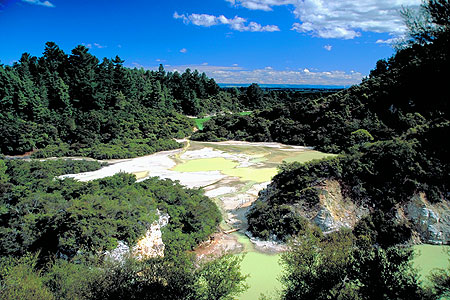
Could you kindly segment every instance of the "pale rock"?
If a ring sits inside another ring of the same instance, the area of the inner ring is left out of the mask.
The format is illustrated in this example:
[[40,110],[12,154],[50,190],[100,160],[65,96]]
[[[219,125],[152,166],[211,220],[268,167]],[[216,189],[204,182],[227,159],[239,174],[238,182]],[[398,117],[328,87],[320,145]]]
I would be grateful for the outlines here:
[[447,201],[435,204],[430,204],[423,193],[414,195],[402,208],[406,217],[412,225],[414,231],[418,233],[422,242],[434,244],[448,244],[450,241],[450,209]]
[[162,240],[162,235],[161,228],[165,226],[169,223],[170,216],[167,214],[162,214],[158,209],[157,214],[159,218],[151,224],[145,235],[140,239],[132,249],[125,243],[123,241],[119,241],[117,247],[111,251],[105,251],[105,258],[110,260],[122,262],[127,255],[131,255],[135,257],[140,260],[145,259],[159,257],[164,257],[165,246]]
[[312,211],[317,211],[316,215],[312,218],[309,218],[325,233],[335,231],[341,228],[352,228],[362,216],[368,214],[368,210],[365,208],[357,205],[349,199],[343,197],[340,184],[334,180],[326,180],[322,185],[318,187],[321,190],[319,194],[319,202]]

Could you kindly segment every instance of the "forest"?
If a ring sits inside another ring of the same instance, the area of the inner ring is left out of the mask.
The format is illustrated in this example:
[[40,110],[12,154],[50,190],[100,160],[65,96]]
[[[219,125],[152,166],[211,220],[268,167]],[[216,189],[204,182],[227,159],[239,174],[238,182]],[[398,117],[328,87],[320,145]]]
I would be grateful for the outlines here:
[[[196,71],[166,72],[162,66],[156,71],[124,67],[122,58],[98,60],[85,46],[78,46],[68,55],[52,42],[47,42],[42,58],[25,53],[13,66],[0,65],[0,299],[233,299],[246,289],[246,275],[240,272],[240,256],[227,255],[199,262],[192,251],[216,231],[222,219],[219,207],[199,189],[187,189],[175,181],[150,178],[138,183],[134,175],[122,173],[107,178],[86,182],[58,178],[63,174],[93,171],[103,167],[99,161],[16,159],[12,156],[32,152],[32,158],[81,156],[99,159],[130,158],[182,147],[174,139],[189,137],[201,141],[237,140],[307,145],[338,156],[302,163],[284,163],[270,185],[272,193],[255,201],[248,214],[249,231],[256,237],[284,242],[288,248],[281,260],[283,267],[281,299],[442,299],[450,296],[450,269],[432,272],[428,285],[423,285],[411,263],[414,254],[409,245],[413,233],[409,224],[396,221],[395,208],[420,192],[431,203],[442,203],[449,200],[450,165],[448,148],[442,142],[450,133],[448,80],[450,39],[450,4],[448,0],[428,0],[417,15],[403,11],[409,35],[390,59],[381,59],[363,82],[344,90],[305,91],[261,89],[256,83],[244,88],[220,88],[213,79]],[[296,213],[295,207],[308,207],[318,203],[320,183],[335,179],[343,188],[344,195],[357,203],[372,208],[352,229],[344,229],[326,234]],[[169,214],[171,220],[162,230],[165,256],[140,260],[129,256],[120,261],[108,261],[105,254],[121,243],[134,244],[158,217],[157,212]],[[187,116],[212,116],[202,130],[193,133],[194,121]]]
[[191,134],[194,123],[187,116],[199,116],[220,113],[237,112],[272,106],[281,101],[290,102],[300,99],[316,98],[335,90],[302,92],[292,91],[271,91],[266,93],[256,83],[246,88],[220,89],[214,80],[199,72],[188,69],[183,73],[165,71],[161,64],[157,71],[123,67],[124,61],[117,56],[113,59],[105,58],[101,61],[90,53],[88,48],[82,45],[75,47],[69,56],[53,42],[47,42],[42,57],[37,58],[26,53],[12,66],[0,65],[0,153],[7,155],[15,155],[33,151],[33,156],[37,158],[69,156],[86,156],[100,159],[129,158],[182,147],[174,139],[183,138]]
[[432,32],[420,32],[421,36],[428,34],[426,43],[415,36],[393,56],[387,60],[378,61],[376,67],[362,83],[326,97],[283,104],[254,112],[250,115],[229,115],[219,116],[204,123],[204,129],[193,134],[192,139],[215,141],[223,140],[270,141],[299,145],[309,145],[326,152],[339,154],[338,157],[305,164],[289,164],[282,166],[280,172],[273,180],[277,192],[268,199],[255,203],[249,215],[250,230],[257,236],[265,237],[274,234],[279,238],[284,239],[296,232],[299,221],[292,220],[286,221],[283,217],[289,216],[292,204],[311,205],[318,201],[316,186],[327,179],[337,179],[344,187],[348,197],[371,207],[375,206],[389,215],[393,208],[416,193],[424,192],[430,201],[437,202],[447,200],[450,193],[449,184],[450,164],[448,147],[439,147],[441,138],[450,134],[449,110],[449,99],[446,74],[450,66],[448,25],[443,25]]
[[[58,160],[45,162],[16,160],[0,160],[0,212],[1,216],[0,231],[0,298],[5,299],[144,299],[210,299],[214,297],[223,299],[242,290],[245,277],[239,273],[239,257],[227,256],[199,264],[189,252],[216,231],[221,215],[216,205],[199,190],[191,190],[184,188],[176,182],[152,178],[138,184],[134,175],[122,173],[111,177],[86,183],[68,179],[55,179],[58,175],[96,170],[102,165],[95,161]],[[151,259],[137,260],[130,256],[121,261],[111,260],[105,255],[106,251],[115,249],[120,241],[131,245],[144,235],[149,226],[157,219],[156,211],[169,214],[170,223],[163,228],[164,256]]]
[[[192,139],[203,141],[238,140],[260,142],[277,142],[299,145],[309,145],[323,151],[338,154],[338,156],[302,164],[298,163],[283,164],[269,187],[268,195],[260,195],[247,214],[250,233],[263,239],[273,239],[290,243],[290,250],[282,257],[286,273],[282,279],[284,286],[283,299],[416,299],[439,298],[444,295],[449,296],[449,270],[434,275],[435,290],[423,290],[410,264],[413,254],[407,246],[412,237],[410,224],[398,222],[395,209],[415,195],[422,192],[430,203],[446,203],[450,194],[450,173],[449,148],[442,145],[442,138],[450,136],[448,79],[450,39],[450,5],[448,1],[428,1],[422,6],[421,17],[404,12],[409,31],[409,39],[398,46],[397,52],[390,59],[378,61],[374,70],[358,85],[325,97],[281,104],[255,111],[250,115],[226,115],[215,117],[203,124],[204,129],[193,134]],[[358,222],[352,232],[340,231],[324,236],[297,212],[298,208],[308,209],[318,203],[321,186],[328,180],[336,180],[342,186],[344,197],[371,209],[371,213]],[[396,268],[381,272],[390,266]],[[393,277],[385,278],[386,273]]]

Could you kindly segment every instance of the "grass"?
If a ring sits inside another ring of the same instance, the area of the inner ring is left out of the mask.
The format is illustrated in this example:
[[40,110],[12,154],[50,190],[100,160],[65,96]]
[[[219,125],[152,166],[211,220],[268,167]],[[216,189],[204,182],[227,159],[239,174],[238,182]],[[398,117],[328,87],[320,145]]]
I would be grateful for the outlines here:
[[[212,118],[213,117],[206,117],[204,118],[196,118],[194,119],[196,127],[200,130],[203,130],[204,127],[203,126],[204,123]],[[253,112],[251,111],[244,111],[246,112],[241,112],[238,114],[242,116],[249,115]]]
[[196,118],[194,119],[196,127],[200,130],[203,130],[204,127],[203,126],[204,123],[212,118],[213,117],[206,117],[204,118]]
[[298,162],[302,163],[310,161],[314,159],[321,159],[326,157],[335,156],[335,154],[330,154],[324,153],[317,151],[312,151],[314,150],[310,151],[306,151],[297,155],[283,159],[284,162],[290,163],[294,162]]
[[427,277],[434,268],[448,268],[450,265],[449,261],[449,257],[446,252],[449,248],[449,246],[435,245],[430,245],[424,244],[422,245],[417,245],[413,247],[416,252],[416,256],[413,261],[414,266],[419,269],[419,274],[421,279],[425,283],[429,282],[428,281]]

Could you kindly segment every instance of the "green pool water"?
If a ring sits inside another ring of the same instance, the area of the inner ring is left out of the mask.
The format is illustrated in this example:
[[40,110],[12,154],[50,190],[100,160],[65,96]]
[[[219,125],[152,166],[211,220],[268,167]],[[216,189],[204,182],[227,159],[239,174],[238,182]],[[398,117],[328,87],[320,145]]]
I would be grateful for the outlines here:
[[236,167],[239,163],[220,157],[216,158],[193,159],[177,165],[173,170],[180,172],[191,172],[212,171],[221,171],[230,170]]
[[259,299],[260,295],[264,294],[268,296],[272,299],[278,299],[277,295],[282,286],[279,280],[278,280],[282,273],[282,268],[279,263],[280,259],[280,254],[273,255],[257,252],[254,249],[250,241],[242,234],[236,232],[239,242],[244,245],[244,254],[237,254],[245,256],[241,264],[241,270],[243,274],[248,274],[249,276],[246,283],[249,285],[249,289],[243,293],[237,298],[240,300],[255,300]]
[[251,181],[259,183],[270,181],[272,177],[276,175],[278,171],[276,168],[233,168],[235,169],[231,169],[225,170],[223,172],[224,174],[232,176],[239,177],[244,181]]
[[433,269],[438,268],[448,268],[450,265],[448,256],[446,250],[450,249],[450,246],[436,245],[429,245],[426,244],[422,245],[417,245],[413,247],[416,252],[416,255],[413,262],[414,266],[419,269],[419,274],[424,283],[428,281],[427,277]]
[[[278,280],[282,273],[282,268],[280,264],[280,254],[273,255],[256,252],[253,248],[250,241],[242,235],[238,234],[238,240],[245,246],[245,256],[241,264],[241,269],[244,274],[249,274],[250,276],[247,280],[247,284],[251,287],[237,298],[240,300],[257,300],[262,293],[272,297],[270,299],[279,299],[279,292],[282,286],[279,280]],[[450,246],[428,245],[418,245],[413,247],[417,254],[413,262],[414,266],[419,269],[419,274],[423,282],[427,283],[427,277],[434,268],[447,268],[450,266],[449,257],[446,251]]]
[[[221,157],[214,158],[194,159],[178,163],[172,170],[182,172],[219,171],[223,174],[235,177],[239,177],[239,182],[246,182],[250,186],[245,186],[244,190],[248,189],[256,183],[260,183],[270,181],[278,172],[277,166],[283,161],[291,162],[295,161],[304,162],[314,159],[319,159],[330,155],[316,151],[284,151],[280,149],[265,147],[257,147],[249,145],[226,145],[191,142],[191,149],[197,150],[207,146],[224,152],[236,154],[245,154],[251,156],[251,162],[260,164],[257,166],[239,168],[239,163],[235,161]],[[282,287],[279,279],[282,273],[282,267],[280,264],[280,254],[275,255],[263,253],[256,251],[248,238],[244,235],[240,233],[233,233],[244,246],[244,254],[236,254],[239,255],[244,255],[241,265],[242,273],[250,275],[246,282],[250,288],[240,295],[237,299],[242,300],[258,300],[262,293],[273,299],[279,299],[279,292]]]
[[189,160],[183,163],[179,164],[173,168],[174,171],[183,172],[217,171],[219,171],[224,174],[227,175],[240,178],[244,181],[251,181],[259,183],[270,181],[277,173],[277,168],[253,168],[247,167],[241,168],[237,168],[238,163],[234,161],[220,157],[218,158],[213,158],[197,159]]

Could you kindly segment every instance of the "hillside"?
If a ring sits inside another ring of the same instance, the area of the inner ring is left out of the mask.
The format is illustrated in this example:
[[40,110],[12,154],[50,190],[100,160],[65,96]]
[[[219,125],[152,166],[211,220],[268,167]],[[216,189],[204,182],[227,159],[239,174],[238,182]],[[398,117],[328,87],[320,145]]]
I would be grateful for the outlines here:
[[[320,203],[321,193],[328,193],[322,188],[332,181],[339,183],[341,197],[366,211],[367,218],[374,214],[381,214],[373,230],[393,233],[384,235],[388,244],[405,242],[418,232],[414,220],[398,217],[399,209],[419,195],[434,205],[441,203],[446,207],[449,199],[450,165],[448,147],[442,147],[442,138],[450,135],[449,108],[450,97],[447,86],[447,72],[450,67],[448,27],[442,26],[439,32],[429,34],[429,41],[421,42],[414,39],[387,60],[380,60],[367,78],[360,84],[326,97],[285,104],[256,112],[248,116],[223,116],[214,118],[204,124],[204,130],[197,132],[191,137],[196,140],[211,140],[232,139],[248,141],[274,141],[297,145],[309,145],[326,152],[339,153],[339,157],[303,164],[285,164],[266,191],[255,203],[248,216],[251,234],[264,238],[274,238],[284,240],[300,231],[304,226],[304,219],[313,220],[316,216],[304,212]],[[437,212],[438,229],[432,229],[439,238],[427,238],[431,232],[419,234],[424,242],[448,243],[449,227],[447,218],[448,208]]]

